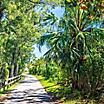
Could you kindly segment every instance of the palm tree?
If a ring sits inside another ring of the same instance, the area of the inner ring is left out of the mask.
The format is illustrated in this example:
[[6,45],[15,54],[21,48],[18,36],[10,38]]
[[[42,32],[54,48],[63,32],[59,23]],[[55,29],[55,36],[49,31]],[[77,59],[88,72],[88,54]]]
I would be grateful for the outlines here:
[[[104,53],[101,53],[98,49],[99,47],[103,47],[103,40],[102,40],[104,37],[102,37],[104,33],[104,31],[101,27],[101,25],[103,22],[103,15],[101,7],[102,7],[102,1],[92,0],[78,0],[80,1],[72,0],[65,0],[65,11],[64,16],[58,23],[58,31],[54,33],[55,32],[50,33],[47,35],[42,35],[39,41],[39,45],[48,44],[49,48],[49,51],[44,55],[49,58],[47,59],[52,59],[62,67],[62,69],[67,76],[67,79],[72,79],[72,87],[75,88],[77,87],[78,88],[84,91],[90,91],[95,90],[98,84],[99,83],[95,83],[103,78],[100,77],[98,76],[102,74],[103,76],[103,68],[101,69],[98,64],[97,59],[99,59],[103,67],[103,62],[100,60],[103,60],[103,58],[102,58]],[[95,67],[99,67],[98,68],[96,71]],[[97,43],[99,43],[99,46],[98,47]],[[98,55],[98,57],[94,57],[97,55]],[[98,74],[95,73],[99,72],[99,75]]]

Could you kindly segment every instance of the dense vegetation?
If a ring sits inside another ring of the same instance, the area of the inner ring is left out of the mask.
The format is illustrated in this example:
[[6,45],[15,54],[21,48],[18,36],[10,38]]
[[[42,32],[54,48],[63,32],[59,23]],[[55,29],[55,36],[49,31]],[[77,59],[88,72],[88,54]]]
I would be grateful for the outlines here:
[[7,77],[13,77],[18,75],[22,73],[24,68],[25,68],[25,64],[29,62],[33,55],[32,54],[33,48],[32,48],[35,43],[38,36],[37,34],[38,34],[37,30],[34,27],[34,18],[35,12],[32,10],[31,9],[28,13],[26,8],[30,8],[28,7],[33,5],[29,2],[30,1],[24,0],[24,2],[20,0],[15,1],[11,0],[3,0],[1,1],[0,2],[0,83],[3,82],[9,78]]
[[[0,80],[8,79],[8,77],[12,77],[22,73],[23,69],[27,66],[30,70],[28,71],[32,74],[36,74],[44,76],[48,80],[53,81],[58,84],[62,86],[60,96],[61,94],[67,98],[71,98],[68,96],[80,97],[84,99],[93,99],[98,102],[102,97],[104,90],[104,16],[103,14],[104,10],[103,8],[104,4],[104,0],[64,0],[66,1],[60,0],[51,0],[53,1],[47,0],[42,1],[36,0],[2,0],[0,3],[0,76]],[[49,48],[45,55],[41,58],[36,60],[34,54],[34,46],[36,43],[41,51],[41,46],[45,45]],[[59,19],[51,10],[57,7],[61,7],[65,13]]]
[[[65,11],[64,16],[60,19],[55,19],[58,17],[51,18],[51,21],[52,23],[50,27],[51,29],[46,32],[46,35],[41,36],[41,37],[38,43],[41,46],[46,43],[49,48],[49,50],[44,56],[46,57],[36,61],[34,66],[30,71],[30,73],[39,74],[44,76],[45,78],[55,82],[60,83],[64,86],[65,90],[61,90],[61,94],[67,96],[65,97],[69,98],[70,94],[76,91],[76,95],[74,96],[79,96],[83,98],[92,99],[97,100],[97,103],[101,97],[104,90],[104,44],[103,15],[103,5],[104,4],[99,1],[86,1],[74,1],[67,0],[65,3]],[[52,27],[53,25],[57,26],[57,31],[52,32]],[[49,21],[48,23],[48,29],[49,27]],[[67,90],[66,88],[65,86],[67,86]],[[50,18],[48,19],[45,20],[49,20]],[[71,92],[70,90],[71,87]]]

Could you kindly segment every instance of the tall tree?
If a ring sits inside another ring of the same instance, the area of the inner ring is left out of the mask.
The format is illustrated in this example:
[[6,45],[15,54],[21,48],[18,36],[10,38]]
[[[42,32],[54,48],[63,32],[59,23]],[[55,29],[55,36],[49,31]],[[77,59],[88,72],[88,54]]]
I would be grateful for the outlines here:
[[37,39],[38,36],[39,38],[39,34],[37,30],[35,29],[34,24],[35,21],[34,18],[35,13],[33,9],[32,9],[27,12],[26,13],[27,8],[28,8],[33,5],[32,3],[26,0],[22,1],[20,0],[16,1],[8,0],[6,1],[2,1],[2,4],[5,6],[3,14],[3,17],[1,21],[1,26],[2,26],[0,38],[1,38],[1,43],[0,41],[1,48],[0,46],[1,51],[0,55],[2,58],[1,63],[3,63],[3,61],[8,64],[8,68],[10,72],[10,77],[12,77],[18,74],[19,70],[20,69],[26,66],[24,65],[31,59],[31,55],[33,51],[33,46],[35,43]]
[[[39,44],[42,45],[47,43],[50,47],[50,50],[44,55],[48,56],[48,58],[54,59],[62,68],[68,79],[72,78],[72,87],[74,88],[78,88],[83,91],[91,91],[91,95],[95,95],[93,94],[97,92],[96,91],[98,86],[99,80],[103,80],[103,78],[99,76],[104,74],[103,71],[104,67],[103,62],[103,54],[100,50],[99,52],[99,48],[103,49],[103,43],[102,43],[104,39],[103,38],[104,31],[102,27],[103,21],[103,12],[102,6],[103,8],[103,3],[102,1],[92,0],[77,0],[79,1],[73,0],[65,0],[65,10],[64,17],[59,20],[59,22],[54,21],[53,23],[58,23],[57,32],[49,32],[49,30],[47,31],[46,32],[47,35],[42,35],[40,39]],[[101,62],[101,64],[102,68],[101,68],[98,63]],[[95,73],[99,72],[99,74],[100,75],[97,74]],[[92,91],[94,88],[94,92]],[[48,20],[48,19],[49,18],[45,19]],[[99,45],[96,44],[100,43],[99,44]],[[97,67],[97,69],[94,68]],[[55,19],[50,19],[53,20]]]

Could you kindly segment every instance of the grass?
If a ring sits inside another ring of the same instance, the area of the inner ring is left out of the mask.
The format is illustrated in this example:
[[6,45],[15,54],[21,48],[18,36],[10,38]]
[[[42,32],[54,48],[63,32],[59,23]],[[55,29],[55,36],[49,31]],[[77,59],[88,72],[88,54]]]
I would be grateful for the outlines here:
[[[49,81],[49,80],[45,80],[45,77],[39,75],[35,75],[40,81],[43,86],[45,88],[46,92],[47,92],[52,95],[51,96],[54,96],[56,99],[53,99],[53,100],[60,100],[62,102],[57,104],[85,104],[85,101],[80,101],[79,98],[76,98],[76,99],[71,99],[70,97],[68,100],[65,100],[65,96],[61,94],[64,92],[64,89],[62,90],[62,88],[64,88],[64,86],[63,87],[59,85],[57,85],[56,83],[52,82]],[[92,101],[90,103],[87,103],[87,104],[95,104]],[[68,89],[68,88],[67,89]],[[61,89],[61,90],[60,89]],[[70,91],[70,90],[69,91]]]
[[53,93],[57,92],[60,87],[60,86],[53,82],[48,81],[50,80],[45,80],[45,78],[41,76],[36,75],[36,76],[40,81],[41,83],[44,87],[48,93]]
[[[79,101],[75,100],[75,101],[67,101],[62,104],[79,104],[77,103]],[[80,103],[79,103],[80,104]]]
[[[45,80],[45,78],[43,76],[37,75],[36,76],[40,81],[43,86],[48,93],[52,95],[50,96],[53,96],[57,99],[54,100],[58,100],[58,99],[63,102],[64,98],[64,97],[61,96],[60,98],[60,90],[58,89],[61,89],[61,86],[53,82],[48,81],[50,80]],[[64,102],[63,104],[76,104],[77,101],[66,101],[68,102]],[[60,104],[62,104],[61,102]],[[61,92],[62,92],[62,91],[61,90]]]
[[[86,103],[83,101],[83,102],[76,100],[72,101],[67,101],[62,104],[86,104]],[[87,104],[89,104],[96,104],[92,102],[92,101],[88,103]]]
[[60,90],[61,86],[57,84],[53,81],[54,82],[51,81],[50,83],[50,81],[45,79],[45,77],[39,75],[35,75],[40,81],[43,86],[44,87],[46,91],[50,96],[53,101],[63,101],[62,97],[60,93]]

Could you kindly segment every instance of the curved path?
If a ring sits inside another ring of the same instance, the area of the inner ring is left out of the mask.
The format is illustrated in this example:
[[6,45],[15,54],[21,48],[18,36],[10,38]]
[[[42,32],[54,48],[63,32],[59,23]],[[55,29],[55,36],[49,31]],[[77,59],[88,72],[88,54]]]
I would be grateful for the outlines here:
[[41,85],[39,80],[35,77],[31,75],[25,75],[25,79],[22,81],[20,83],[16,88],[11,91],[11,94],[13,94],[9,97],[8,98],[4,103],[5,104],[53,104],[50,99],[50,97],[46,92],[42,85]]

